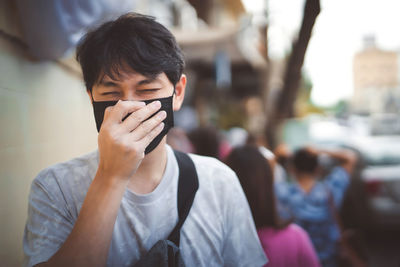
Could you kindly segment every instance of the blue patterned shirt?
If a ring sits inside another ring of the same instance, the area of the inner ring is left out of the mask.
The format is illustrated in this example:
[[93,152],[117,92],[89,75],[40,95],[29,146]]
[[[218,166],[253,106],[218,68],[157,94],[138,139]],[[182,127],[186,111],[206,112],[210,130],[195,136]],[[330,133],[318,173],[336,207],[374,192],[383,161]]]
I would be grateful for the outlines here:
[[307,193],[302,190],[297,183],[292,183],[282,182],[276,183],[275,187],[276,194],[278,201],[278,208],[280,215],[284,218],[288,218],[292,217],[297,224],[307,231],[321,261],[326,266],[330,266],[334,265],[337,248],[337,242],[339,238],[339,230],[332,213],[332,209],[329,198],[332,197],[337,211],[340,207],[344,196],[349,184],[349,174],[341,167],[336,167],[321,181],[316,182],[312,189]]

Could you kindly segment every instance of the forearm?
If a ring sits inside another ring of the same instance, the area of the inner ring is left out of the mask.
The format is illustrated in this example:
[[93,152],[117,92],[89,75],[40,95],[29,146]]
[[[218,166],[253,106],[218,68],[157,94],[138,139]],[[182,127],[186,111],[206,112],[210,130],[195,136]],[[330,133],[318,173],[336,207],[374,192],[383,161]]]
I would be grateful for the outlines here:
[[353,151],[346,149],[337,149],[339,150],[329,151],[321,151],[321,152],[326,154],[331,157],[339,161],[341,166],[350,174],[352,173],[357,160],[357,155]]
[[340,161],[343,162],[355,161],[356,157],[356,155],[353,151],[346,149],[335,149],[337,150],[333,150],[321,151],[331,157]]
[[42,266],[105,266],[114,226],[122,198],[126,188],[128,181],[106,177],[98,171],[88,191],[77,220],[70,234],[60,249]]

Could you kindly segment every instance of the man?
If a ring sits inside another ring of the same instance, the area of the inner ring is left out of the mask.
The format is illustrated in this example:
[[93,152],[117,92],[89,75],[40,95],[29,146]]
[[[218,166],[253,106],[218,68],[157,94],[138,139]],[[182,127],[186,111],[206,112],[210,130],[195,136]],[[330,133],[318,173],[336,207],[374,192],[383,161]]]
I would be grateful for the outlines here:
[[[334,151],[317,150],[311,147],[306,147],[296,151],[293,156],[292,163],[295,181],[294,183],[282,182],[276,184],[276,192],[279,203],[279,209],[282,216],[293,217],[294,221],[307,231],[316,250],[322,266],[336,266],[337,249],[337,245],[340,235],[334,214],[340,207],[346,191],[350,182],[349,178],[352,174],[357,158],[352,151],[343,149]],[[335,167],[322,181],[318,181],[318,160],[322,154],[340,162],[339,166]]]
[[[109,22],[88,33],[77,48],[77,59],[81,65],[88,94],[92,101],[98,130],[98,151],[51,167],[41,172],[32,184],[29,200],[28,218],[24,235],[25,266],[133,266],[159,239],[166,239],[178,222],[177,193],[179,168],[172,149],[166,145],[165,135],[172,124],[172,110],[179,110],[185,95],[186,76],[182,74],[184,63],[182,54],[172,34],[152,18],[136,14],[127,14],[114,21]],[[213,158],[190,155],[195,165],[199,182],[199,187],[189,214],[182,228],[180,238],[180,250],[186,266],[262,266],[266,262],[244,194],[233,171]]]

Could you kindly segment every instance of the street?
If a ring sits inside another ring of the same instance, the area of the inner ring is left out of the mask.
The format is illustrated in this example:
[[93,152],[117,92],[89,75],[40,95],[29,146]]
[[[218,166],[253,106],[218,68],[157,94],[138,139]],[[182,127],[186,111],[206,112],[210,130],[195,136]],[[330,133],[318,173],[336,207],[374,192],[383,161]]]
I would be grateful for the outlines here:
[[367,243],[367,249],[369,260],[369,267],[400,267],[400,231],[396,232],[380,232],[370,233],[366,239]]

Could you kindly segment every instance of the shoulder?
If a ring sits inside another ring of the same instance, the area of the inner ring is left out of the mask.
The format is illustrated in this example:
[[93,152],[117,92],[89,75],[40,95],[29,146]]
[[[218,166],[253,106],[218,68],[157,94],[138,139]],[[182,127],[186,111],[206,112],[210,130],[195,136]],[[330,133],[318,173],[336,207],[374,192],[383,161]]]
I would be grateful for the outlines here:
[[266,236],[274,235],[279,236],[286,240],[300,240],[308,236],[304,229],[297,225],[297,224],[292,223],[290,224],[284,228],[280,229],[276,229],[269,227],[265,227],[258,230],[258,233],[263,235]]
[[312,252],[312,246],[311,241],[308,234],[303,228],[296,224],[293,223],[288,226],[287,226],[285,230],[286,232],[286,238],[284,239],[291,240],[292,244],[294,244],[300,249],[303,251],[311,250]]
[[275,244],[276,246],[285,247],[285,249],[291,251],[291,253],[295,253],[302,247],[310,242],[308,235],[305,230],[304,230],[299,226],[293,223],[285,227],[286,228],[279,229],[268,227],[261,228],[257,231],[261,241],[262,239],[263,243]]
[[292,223],[293,224],[288,225],[286,229],[287,231],[295,236],[297,236],[301,239],[309,237],[305,230],[296,224]]
[[223,205],[233,205],[234,202],[239,201],[241,195],[244,194],[239,181],[234,171],[217,159],[211,157],[201,156],[193,154],[189,154],[195,165],[199,181],[199,191],[203,198],[207,198],[207,203],[214,200]]
[[334,187],[347,187],[347,185],[349,182],[350,176],[348,172],[343,168],[339,166],[337,167],[335,167],[326,177],[325,181],[330,185]]
[[293,244],[294,243],[297,249],[297,259],[299,266],[309,266],[318,267],[320,266],[318,258],[316,252],[309,236],[305,230],[296,224],[292,224],[287,227],[290,232],[291,230],[291,235],[294,240]]
[[327,175],[331,177],[334,176],[349,176],[349,174],[343,167],[339,166],[336,167],[332,169],[332,171]]
[[235,176],[235,174],[232,170],[232,169],[219,160],[215,158],[212,157],[202,156],[194,154],[189,154],[190,157],[193,161],[196,167],[196,169],[202,173],[224,173],[229,176]]
[[55,164],[44,169],[36,176],[32,183],[32,187],[37,186],[41,187],[50,191],[57,190],[55,189],[61,187],[66,184],[80,184],[86,180],[91,181],[93,174],[97,168],[98,162],[98,151],[96,151],[77,157],[67,161]]
[[189,154],[195,165],[199,178],[204,179],[212,179],[217,182],[225,182],[234,180],[238,180],[237,179],[235,172],[222,162],[215,158],[197,155],[195,154]]

